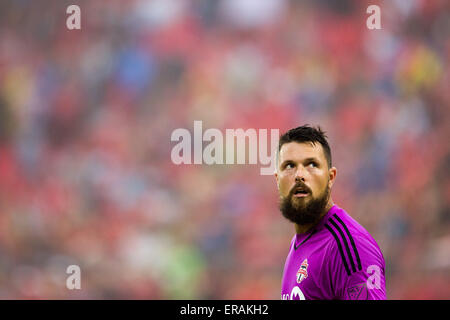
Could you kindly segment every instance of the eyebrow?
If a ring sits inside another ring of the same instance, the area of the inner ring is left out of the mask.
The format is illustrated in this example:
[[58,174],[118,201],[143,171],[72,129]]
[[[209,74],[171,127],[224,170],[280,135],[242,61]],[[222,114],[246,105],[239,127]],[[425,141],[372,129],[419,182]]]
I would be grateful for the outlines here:
[[320,162],[317,158],[313,157],[311,157],[304,159],[303,162],[307,162],[311,161]]

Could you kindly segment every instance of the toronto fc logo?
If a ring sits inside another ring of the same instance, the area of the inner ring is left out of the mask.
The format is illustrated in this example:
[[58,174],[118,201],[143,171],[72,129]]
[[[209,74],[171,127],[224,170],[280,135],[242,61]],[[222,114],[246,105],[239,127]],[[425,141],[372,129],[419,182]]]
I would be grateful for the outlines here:
[[306,279],[308,275],[307,271],[308,263],[306,258],[302,263],[300,267],[297,272],[297,283],[301,283],[304,279]]

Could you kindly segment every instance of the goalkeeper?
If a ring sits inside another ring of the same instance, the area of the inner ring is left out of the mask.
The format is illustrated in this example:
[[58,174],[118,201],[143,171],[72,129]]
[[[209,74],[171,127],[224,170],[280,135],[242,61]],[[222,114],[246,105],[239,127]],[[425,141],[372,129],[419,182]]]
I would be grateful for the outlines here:
[[277,168],[275,175],[280,197],[280,210],[283,216],[294,223],[296,233],[292,239],[283,274],[281,295],[281,299],[330,299],[351,300],[386,299],[385,282],[385,263],[381,250],[370,234],[341,208],[334,204],[330,194],[337,172],[331,161],[331,151],[324,132],[320,128],[314,128],[306,125],[288,131],[280,137],[278,149]]

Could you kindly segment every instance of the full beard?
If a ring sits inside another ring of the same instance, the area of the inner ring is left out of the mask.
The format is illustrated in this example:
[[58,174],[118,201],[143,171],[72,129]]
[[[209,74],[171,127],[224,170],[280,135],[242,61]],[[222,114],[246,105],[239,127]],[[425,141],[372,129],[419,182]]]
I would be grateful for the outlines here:
[[329,198],[330,193],[330,189],[328,184],[326,188],[317,198],[312,198],[311,194],[307,197],[311,197],[311,199],[303,198],[294,198],[294,193],[292,190],[287,197],[280,197],[280,201],[279,208],[283,216],[290,221],[299,225],[314,225],[318,223],[322,216],[327,206]]

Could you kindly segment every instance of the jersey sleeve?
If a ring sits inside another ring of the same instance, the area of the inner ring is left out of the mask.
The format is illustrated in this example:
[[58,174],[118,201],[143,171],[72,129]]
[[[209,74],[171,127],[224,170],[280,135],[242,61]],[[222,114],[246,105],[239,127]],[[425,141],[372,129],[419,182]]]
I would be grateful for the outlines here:
[[385,281],[385,264],[383,256],[378,246],[364,237],[351,235],[353,236],[343,238],[337,237],[337,240],[331,243],[328,251],[329,257],[328,271],[331,284],[332,295],[334,299],[343,300],[386,300]]

